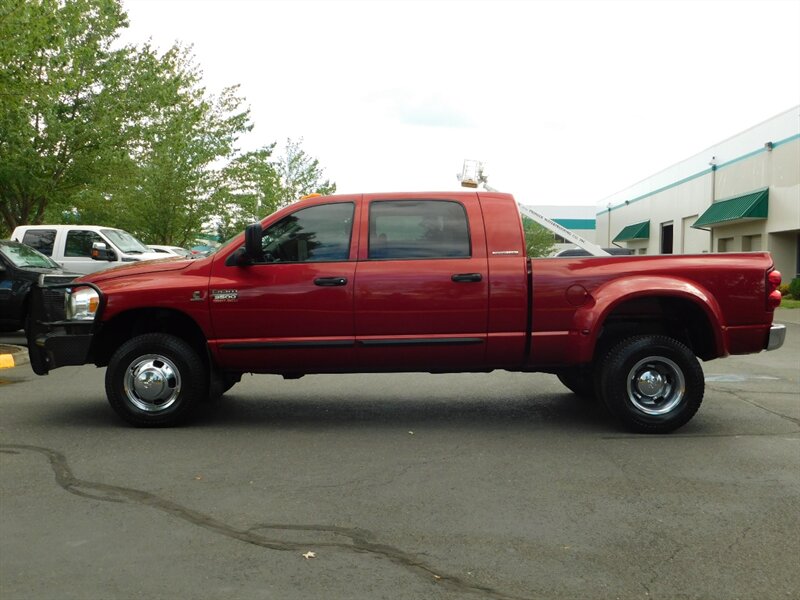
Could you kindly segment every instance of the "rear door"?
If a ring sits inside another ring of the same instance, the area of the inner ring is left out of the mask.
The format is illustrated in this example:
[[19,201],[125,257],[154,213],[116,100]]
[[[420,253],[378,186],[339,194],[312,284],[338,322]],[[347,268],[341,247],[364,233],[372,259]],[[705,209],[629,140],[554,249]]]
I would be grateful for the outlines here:
[[361,239],[355,289],[355,331],[359,366],[365,370],[447,371],[479,368],[485,363],[488,310],[488,275],[485,236],[477,196],[456,195],[452,198],[415,194],[365,196],[361,222]]

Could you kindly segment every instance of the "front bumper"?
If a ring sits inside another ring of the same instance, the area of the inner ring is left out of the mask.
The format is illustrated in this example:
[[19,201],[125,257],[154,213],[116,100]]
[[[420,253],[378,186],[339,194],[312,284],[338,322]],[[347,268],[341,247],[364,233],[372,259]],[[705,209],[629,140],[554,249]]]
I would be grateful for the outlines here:
[[[92,345],[99,322],[94,321],[76,321],[66,320],[64,310],[64,299],[68,288],[76,286],[68,283],[49,285],[41,281],[31,289],[30,319],[26,330],[31,368],[37,375],[46,375],[51,369],[71,365],[81,365],[91,362]],[[83,284],[79,285],[92,287],[99,292],[93,284]],[[105,304],[101,293],[101,307]]]
[[774,350],[780,348],[783,344],[785,340],[786,330],[786,326],[782,324],[773,324],[771,327],[766,350]]

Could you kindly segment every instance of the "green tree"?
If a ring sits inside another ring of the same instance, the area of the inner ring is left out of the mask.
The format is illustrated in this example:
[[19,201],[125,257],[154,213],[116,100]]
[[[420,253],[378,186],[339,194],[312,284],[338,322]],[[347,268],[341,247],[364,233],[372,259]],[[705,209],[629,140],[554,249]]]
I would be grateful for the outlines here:
[[275,143],[237,157],[230,162],[223,171],[223,184],[215,191],[215,203],[217,208],[216,231],[223,240],[243,230],[246,225],[298,200],[302,196],[312,193],[327,195],[335,193],[336,184],[323,178],[323,171],[318,160],[310,156],[300,147],[300,143],[288,139],[282,155],[274,157]]
[[188,245],[217,211],[213,196],[222,178],[221,169],[215,165],[231,160],[236,151],[235,144],[241,135],[250,130],[249,113],[236,87],[227,88],[217,97],[208,95],[201,83],[201,76],[188,51],[175,45],[162,59],[166,94],[141,130],[141,139],[135,154],[135,177],[114,195],[114,204],[125,211],[118,214],[117,222],[147,242],[174,245]]
[[235,86],[213,96],[203,87],[200,70],[194,63],[189,49],[177,45],[162,54],[149,46],[111,46],[128,20],[118,0],[1,0],[0,17],[0,230],[9,231],[18,225],[43,222],[92,222],[124,227],[151,243],[186,245],[215,222],[224,234],[312,192],[334,193],[337,186],[324,178],[318,161],[306,154],[297,143],[287,140],[285,154],[274,158],[274,144],[240,155],[235,143],[252,128],[248,111]]
[[317,193],[328,195],[335,193],[337,185],[329,180],[323,180],[324,171],[319,165],[318,159],[309,156],[301,148],[302,138],[299,143],[287,138],[286,146],[283,154],[274,162],[280,181],[280,188],[277,207],[285,206],[308,194]]
[[21,224],[42,222],[50,203],[68,207],[72,198],[103,182],[113,172],[123,173],[131,167],[129,150],[149,107],[158,95],[153,85],[153,69],[159,64],[152,52],[131,47],[111,48],[119,29],[127,25],[126,17],[117,0],[4,0],[0,7],[0,213],[3,225],[9,230]]
[[554,234],[528,217],[523,216],[522,218],[525,237],[526,250],[528,257],[542,257],[549,256],[554,250]]
[[271,144],[236,157],[222,170],[222,182],[214,192],[214,202],[216,211],[215,226],[218,236],[224,240],[243,230],[247,224],[257,221],[278,209],[280,190],[280,179],[273,163],[272,154],[276,143]]

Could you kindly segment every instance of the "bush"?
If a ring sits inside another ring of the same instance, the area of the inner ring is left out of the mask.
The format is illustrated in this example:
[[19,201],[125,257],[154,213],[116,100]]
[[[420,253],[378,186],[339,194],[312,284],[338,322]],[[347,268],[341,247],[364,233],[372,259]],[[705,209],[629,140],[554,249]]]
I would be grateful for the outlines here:
[[793,299],[800,300],[800,278],[794,278],[789,285],[789,296]]
[[778,290],[781,294],[781,296],[787,296],[789,293],[789,284],[787,283],[782,283],[778,288]]

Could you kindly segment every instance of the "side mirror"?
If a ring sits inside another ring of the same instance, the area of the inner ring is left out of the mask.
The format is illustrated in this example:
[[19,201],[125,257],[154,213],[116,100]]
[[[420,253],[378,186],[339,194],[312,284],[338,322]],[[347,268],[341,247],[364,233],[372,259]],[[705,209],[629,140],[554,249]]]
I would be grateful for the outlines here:
[[108,248],[104,242],[95,242],[92,244],[91,257],[94,260],[116,261],[116,255],[114,251]]
[[262,237],[263,232],[260,223],[254,223],[247,226],[245,232],[245,250],[247,255],[255,262],[263,262]]

